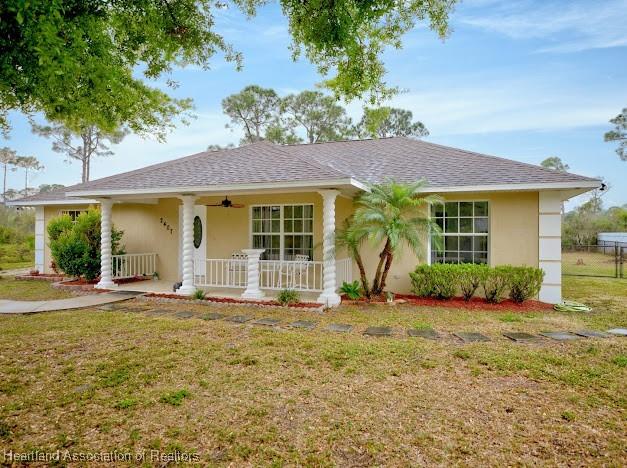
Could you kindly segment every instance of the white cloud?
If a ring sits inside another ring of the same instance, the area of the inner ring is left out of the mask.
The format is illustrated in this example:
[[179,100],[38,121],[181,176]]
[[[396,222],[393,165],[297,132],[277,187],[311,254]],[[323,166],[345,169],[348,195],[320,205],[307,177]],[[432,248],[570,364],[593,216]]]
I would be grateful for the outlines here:
[[499,33],[515,39],[545,39],[550,42],[538,52],[575,52],[583,50],[627,46],[627,0],[612,0],[601,2],[591,2],[583,0],[574,2],[506,2],[491,5],[479,11],[460,15],[457,19],[460,23]]
[[497,132],[538,130],[547,131],[607,124],[608,117],[616,112],[616,93],[604,88],[586,93],[576,87],[566,87],[564,83],[539,77],[514,79],[503,77],[499,80],[477,76],[473,78],[475,84],[468,80],[464,86],[442,81],[432,86],[429,91],[408,93],[397,96],[392,102],[393,105],[409,109],[428,127],[432,135],[471,134]]

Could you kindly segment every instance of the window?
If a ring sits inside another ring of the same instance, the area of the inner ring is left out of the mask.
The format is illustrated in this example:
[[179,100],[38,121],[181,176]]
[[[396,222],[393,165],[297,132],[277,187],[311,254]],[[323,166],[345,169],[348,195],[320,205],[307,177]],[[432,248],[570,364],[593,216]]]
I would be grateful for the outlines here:
[[431,216],[442,230],[443,236],[443,250],[439,252],[432,248],[431,257],[432,263],[488,263],[489,214],[487,201],[464,201],[460,202],[450,202],[434,204],[431,209]]
[[262,259],[277,259],[292,260],[297,255],[307,255],[311,261],[313,257],[313,205],[286,205],[252,206],[252,248],[262,248],[266,250],[262,255]]
[[87,210],[61,210],[61,215],[67,215],[71,218],[73,222],[76,222],[76,218],[81,214],[87,212]]

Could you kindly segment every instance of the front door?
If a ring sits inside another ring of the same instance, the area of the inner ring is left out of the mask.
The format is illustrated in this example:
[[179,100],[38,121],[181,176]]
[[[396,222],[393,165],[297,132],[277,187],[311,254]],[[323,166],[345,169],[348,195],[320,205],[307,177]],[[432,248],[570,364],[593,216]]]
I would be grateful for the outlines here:
[[[194,210],[193,232],[194,254],[194,269],[195,275],[200,275],[204,276],[206,273],[207,230],[206,223],[206,214],[207,208],[203,205],[195,205]],[[182,227],[183,217],[182,205],[179,209],[179,271],[182,275],[182,236],[183,231]]]

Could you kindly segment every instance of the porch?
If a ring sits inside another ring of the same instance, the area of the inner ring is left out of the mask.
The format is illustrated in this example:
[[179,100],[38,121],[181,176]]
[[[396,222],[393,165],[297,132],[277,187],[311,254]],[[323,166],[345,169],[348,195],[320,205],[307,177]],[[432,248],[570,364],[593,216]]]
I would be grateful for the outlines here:
[[[343,251],[335,252],[336,215],[341,223],[352,212],[352,195],[336,189],[325,190],[263,193],[235,192],[222,197],[208,194],[188,194],[150,199],[101,198],[101,280],[97,287],[173,294],[190,295],[200,288],[209,295],[259,300],[271,298],[284,289],[299,291],[302,299],[332,306],[340,304],[338,288],[345,281],[352,281],[354,265]],[[125,232],[122,241],[129,254],[111,255],[111,225]],[[150,281],[136,281],[114,286],[113,281],[149,276]]]
[[[242,253],[227,259],[207,259],[203,262],[194,261],[194,288],[204,290],[207,296],[236,298],[245,297],[263,300],[272,300],[280,290],[287,289],[298,291],[305,302],[315,302],[324,290],[323,272],[325,264],[321,261],[297,260],[262,260],[253,255],[252,265],[248,254]],[[125,280],[142,277],[149,278],[156,274],[157,257],[155,253],[112,255],[112,280]],[[115,290],[137,291],[149,293],[172,294],[174,283],[168,280],[155,278],[125,282],[116,286]],[[352,260],[348,258],[335,259],[335,273],[337,286],[353,280],[353,269]],[[250,295],[256,289],[260,290],[260,294]],[[260,251],[257,255],[262,253],[264,249],[251,249]],[[245,296],[247,290],[249,294]]]

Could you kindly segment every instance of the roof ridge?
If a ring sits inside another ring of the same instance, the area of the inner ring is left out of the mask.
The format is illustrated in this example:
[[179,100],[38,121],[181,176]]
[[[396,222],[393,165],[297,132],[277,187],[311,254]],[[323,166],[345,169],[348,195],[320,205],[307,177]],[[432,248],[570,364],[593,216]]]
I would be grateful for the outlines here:
[[330,170],[335,173],[344,177],[348,177],[353,178],[353,176],[342,171],[330,165],[322,163],[318,161],[306,158],[302,156],[297,153],[292,153],[288,152],[283,149],[284,146],[296,146],[294,145],[274,145],[278,148],[280,148],[283,153],[288,156],[296,159],[317,169]]

